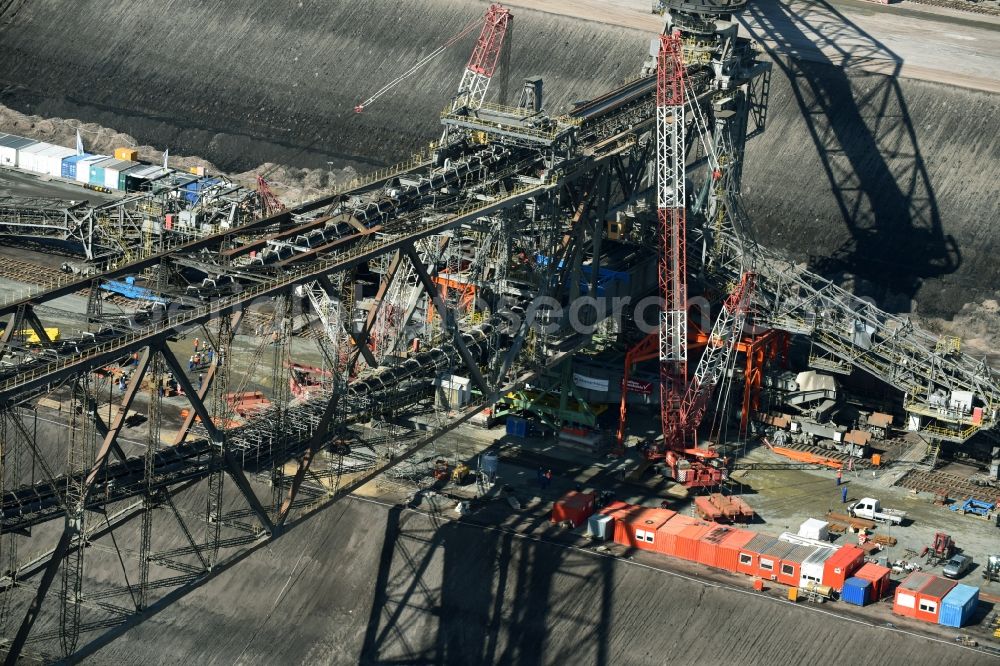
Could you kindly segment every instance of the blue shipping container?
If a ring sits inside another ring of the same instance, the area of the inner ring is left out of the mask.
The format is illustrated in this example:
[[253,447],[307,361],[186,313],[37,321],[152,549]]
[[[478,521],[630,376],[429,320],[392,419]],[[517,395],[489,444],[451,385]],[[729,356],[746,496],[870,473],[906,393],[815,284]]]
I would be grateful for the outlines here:
[[841,600],[854,605],[863,606],[867,603],[870,597],[871,582],[855,577],[851,577],[845,581],[840,596]]
[[67,179],[71,179],[75,180],[77,175],[77,163],[81,160],[93,156],[90,154],[85,154],[81,155],[75,155],[64,158],[61,167],[61,177]]
[[513,416],[508,416],[506,422],[506,431],[508,435],[525,438],[528,436],[528,421],[522,418]]
[[944,626],[955,627],[961,627],[967,624],[975,612],[978,604],[979,588],[962,584],[958,584],[944,597],[941,603],[938,623]]

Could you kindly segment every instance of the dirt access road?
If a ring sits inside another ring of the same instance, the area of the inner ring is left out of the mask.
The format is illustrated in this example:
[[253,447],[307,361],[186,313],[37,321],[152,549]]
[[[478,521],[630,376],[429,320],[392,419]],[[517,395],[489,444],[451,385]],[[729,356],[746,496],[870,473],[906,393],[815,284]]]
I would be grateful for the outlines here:
[[[835,3],[819,0],[754,0],[741,18],[742,31],[758,40],[771,55],[791,55],[813,61],[1000,93],[1000,18],[963,13],[959,11],[904,2],[886,6],[860,0],[839,0]],[[510,7],[522,7],[656,33],[662,29],[664,19],[650,13],[651,0],[506,0]]]

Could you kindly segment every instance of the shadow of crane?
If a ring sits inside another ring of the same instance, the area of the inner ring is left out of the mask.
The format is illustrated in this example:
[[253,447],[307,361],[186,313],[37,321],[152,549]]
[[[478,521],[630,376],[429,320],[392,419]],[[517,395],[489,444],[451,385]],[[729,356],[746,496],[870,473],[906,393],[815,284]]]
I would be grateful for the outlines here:
[[885,309],[906,312],[924,280],[955,272],[962,261],[954,238],[943,231],[938,204],[898,76],[902,63],[899,56],[853,23],[826,0],[756,0],[750,3],[740,22],[753,38],[757,39],[788,81],[825,173],[840,216],[850,236],[833,254],[810,258],[811,269],[834,280],[849,272],[867,281],[866,288],[854,287],[858,295],[874,297]]

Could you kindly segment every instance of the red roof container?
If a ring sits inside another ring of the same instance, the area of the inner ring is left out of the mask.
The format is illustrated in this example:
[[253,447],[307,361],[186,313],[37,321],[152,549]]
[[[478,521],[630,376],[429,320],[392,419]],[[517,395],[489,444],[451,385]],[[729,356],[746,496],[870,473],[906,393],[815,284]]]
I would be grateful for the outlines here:
[[699,541],[697,548],[696,560],[700,563],[713,567],[717,566],[717,562],[720,545],[735,531],[735,528],[723,527],[714,526],[703,535]]
[[677,553],[677,538],[679,534],[689,527],[700,523],[699,520],[683,515],[676,515],[660,527],[657,532],[657,550],[662,553],[670,556],[681,557]]
[[550,522],[557,523],[568,520],[574,527],[578,527],[586,522],[587,518],[595,512],[596,493],[583,493],[575,491],[570,491],[554,503]]
[[675,512],[669,510],[640,507],[636,507],[627,514],[622,513],[620,518],[616,519],[615,532],[615,541],[623,545],[645,550],[658,551],[656,535],[657,529],[674,516]]
[[940,606],[945,596],[956,586],[958,582],[934,576],[917,592],[917,605],[915,611],[915,618],[937,624],[939,619]]
[[769,535],[757,534],[746,545],[741,548],[738,558],[737,571],[745,574],[754,576],[758,575],[759,560],[759,556],[762,551],[777,542],[778,539]]
[[865,563],[858,571],[854,573],[854,576],[863,580],[871,581],[872,586],[872,596],[871,601],[877,601],[888,595],[891,569],[872,563]]
[[864,561],[864,551],[856,546],[852,545],[845,545],[838,549],[824,564],[823,584],[829,586],[839,592],[847,578],[851,577],[862,565]]
[[917,617],[917,593],[921,588],[926,586],[934,576],[928,573],[921,571],[914,571],[902,581],[896,589],[896,595],[892,602],[892,612],[909,617]]
[[815,552],[816,547],[811,546],[797,545],[781,558],[777,574],[777,579],[780,583],[794,587],[798,587],[800,580],[801,565],[804,560]]
[[699,521],[698,523],[689,526],[679,533],[676,538],[675,556],[690,561],[697,561],[699,542],[703,536],[712,530],[712,526]]
[[629,512],[635,509],[635,506],[619,500],[613,500],[597,511],[599,514],[610,515],[614,516],[622,512]]
[[750,542],[753,538],[757,536],[756,533],[748,530],[736,529],[730,531],[726,538],[720,543],[716,550],[716,567],[735,573],[738,572],[737,566],[739,561],[740,550]]

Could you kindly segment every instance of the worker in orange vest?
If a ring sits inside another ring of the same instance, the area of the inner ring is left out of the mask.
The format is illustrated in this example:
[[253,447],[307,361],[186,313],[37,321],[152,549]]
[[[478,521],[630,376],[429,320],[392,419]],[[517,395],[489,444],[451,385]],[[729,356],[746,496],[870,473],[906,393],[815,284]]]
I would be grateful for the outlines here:
[[842,470],[838,468],[836,476],[836,484],[839,488],[842,482]]

